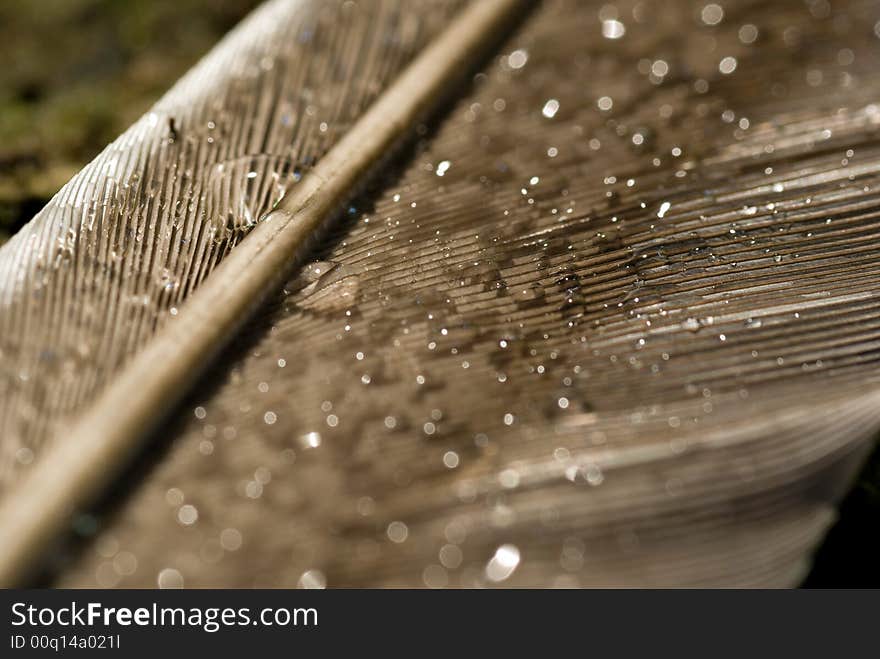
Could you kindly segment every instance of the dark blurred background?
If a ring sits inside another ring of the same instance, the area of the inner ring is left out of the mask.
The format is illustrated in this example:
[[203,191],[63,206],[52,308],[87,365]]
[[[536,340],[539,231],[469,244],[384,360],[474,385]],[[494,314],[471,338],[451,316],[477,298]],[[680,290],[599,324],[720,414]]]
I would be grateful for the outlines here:
[[[229,30],[257,4],[257,0],[4,0],[0,5],[0,36],[5,54],[0,72],[0,245],[35,214],[67,180],[138,117]],[[806,587],[880,587],[880,450],[876,452],[841,508],[840,520],[823,544]]]

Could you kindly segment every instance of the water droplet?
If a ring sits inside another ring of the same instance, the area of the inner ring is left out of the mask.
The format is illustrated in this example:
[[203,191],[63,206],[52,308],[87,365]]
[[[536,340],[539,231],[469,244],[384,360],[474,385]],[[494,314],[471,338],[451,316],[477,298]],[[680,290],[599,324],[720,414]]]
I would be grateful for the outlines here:
[[177,570],[173,568],[165,568],[159,572],[157,582],[160,589],[180,589],[184,587],[184,580],[182,574]]
[[508,468],[501,471],[498,476],[499,482],[505,489],[513,489],[518,487],[521,478],[519,473],[517,470]]
[[192,504],[184,504],[178,511],[177,518],[180,523],[187,526],[194,524],[198,519],[198,510]]
[[236,528],[225,528],[220,535],[220,543],[224,550],[231,551],[236,551],[241,547],[243,540],[241,533]]
[[740,41],[744,44],[750,44],[755,42],[758,36],[758,28],[752,24],[745,24],[739,29],[738,36]]
[[453,544],[446,544],[440,550],[439,555],[440,563],[448,569],[455,569],[460,566],[463,559],[463,555],[461,549],[457,546]]
[[651,74],[659,78],[663,78],[667,75],[669,71],[669,67],[668,63],[664,60],[655,60],[651,66]]
[[299,442],[302,447],[308,449],[318,448],[321,444],[322,440],[320,433],[312,431],[304,434],[299,438]]
[[704,6],[701,12],[701,18],[704,24],[713,26],[718,24],[723,20],[724,14],[723,8],[717,4],[712,3]]
[[728,75],[733,73],[736,69],[738,64],[736,58],[731,56],[726,56],[720,61],[719,66],[719,71],[723,74]]
[[626,30],[625,25],[620,21],[613,19],[610,19],[602,21],[602,34],[605,38],[614,40],[622,38],[625,34]]
[[558,100],[552,98],[546,101],[542,109],[542,113],[544,117],[549,118],[553,118],[559,110],[560,105]]
[[400,521],[393,521],[388,526],[386,532],[389,539],[393,542],[397,544],[405,542],[408,536],[409,532],[407,525]]
[[326,576],[320,570],[310,569],[303,573],[298,581],[297,588],[304,589],[325,589],[327,584]]
[[523,49],[516,49],[508,57],[508,64],[511,69],[521,69],[528,62],[528,52]]
[[504,544],[497,549],[494,555],[486,565],[485,572],[488,579],[493,582],[500,582],[507,579],[513,574],[520,562],[521,558],[520,552],[518,548],[511,544]]

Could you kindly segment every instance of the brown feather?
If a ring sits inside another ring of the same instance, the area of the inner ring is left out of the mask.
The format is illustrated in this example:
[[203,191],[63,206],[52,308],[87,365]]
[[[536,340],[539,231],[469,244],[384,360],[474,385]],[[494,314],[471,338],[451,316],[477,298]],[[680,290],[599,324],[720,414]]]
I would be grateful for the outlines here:
[[876,142],[878,49],[867,4],[819,17],[801,3],[726,3],[723,21],[708,26],[691,3],[616,5],[627,33],[619,40],[603,39],[599,3],[549,2],[518,32],[413,156],[362,199],[271,304],[163,431],[171,445],[107,515],[106,528],[60,571],[56,584],[68,586],[485,586],[796,586],[880,423],[876,242],[880,151]]

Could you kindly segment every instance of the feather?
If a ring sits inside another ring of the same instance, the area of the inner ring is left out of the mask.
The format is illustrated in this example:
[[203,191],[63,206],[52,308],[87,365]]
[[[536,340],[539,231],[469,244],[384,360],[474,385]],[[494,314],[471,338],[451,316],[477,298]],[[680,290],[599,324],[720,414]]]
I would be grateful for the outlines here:
[[528,20],[422,144],[353,204],[346,220],[333,225],[305,265],[275,294],[160,432],[170,444],[105,514],[105,529],[59,567],[56,584],[67,586],[786,586],[797,585],[880,424],[876,260],[878,175],[877,40],[868,29],[871,6],[854,3],[838,16],[814,16],[803,3],[726,4],[720,15],[695,13],[689,2],[661,7],[619,5],[615,17],[593,3],[548,2]]

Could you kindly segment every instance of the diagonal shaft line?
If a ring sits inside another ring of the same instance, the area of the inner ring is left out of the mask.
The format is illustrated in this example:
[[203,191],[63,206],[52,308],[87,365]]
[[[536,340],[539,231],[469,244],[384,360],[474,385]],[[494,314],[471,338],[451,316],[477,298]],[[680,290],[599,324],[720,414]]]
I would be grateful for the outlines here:
[[65,529],[71,513],[93,502],[138,452],[149,435],[190,388],[259,304],[289,274],[309,238],[356,189],[376,163],[446,96],[493,44],[496,35],[509,28],[525,7],[525,0],[479,0],[462,12],[408,67],[354,125],[261,223],[240,243],[154,338],[142,349],[63,436],[55,437],[50,450],[0,506],[0,588],[21,584],[36,567],[46,544]]

